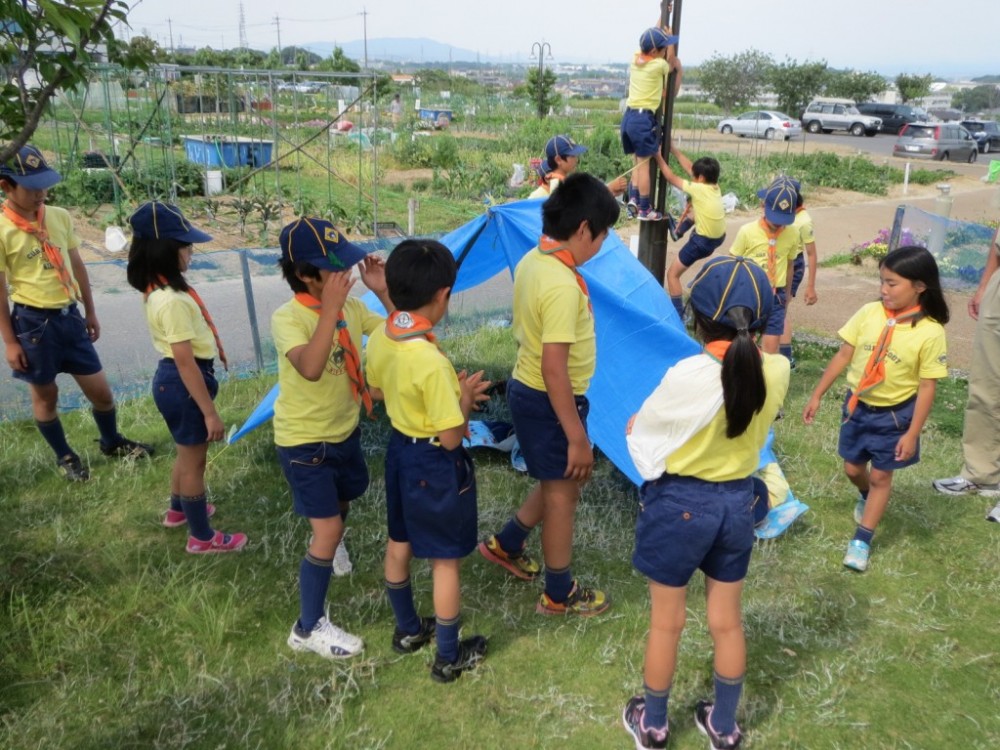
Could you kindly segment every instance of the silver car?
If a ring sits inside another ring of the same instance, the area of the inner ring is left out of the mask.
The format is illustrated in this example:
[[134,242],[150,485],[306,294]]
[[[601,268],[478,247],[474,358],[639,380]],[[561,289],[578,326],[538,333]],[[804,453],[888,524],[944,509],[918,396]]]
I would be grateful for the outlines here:
[[903,127],[894,146],[893,155],[898,157],[958,161],[974,163],[978,155],[978,144],[971,134],[963,127],[956,123],[933,122],[931,123],[912,123]]
[[781,112],[775,111],[763,111],[759,110],[741,114],[737,116],[721,120],[718,125],[719,132],[726,134],[735,134],[741,136],[788,140],[790,138],[801,134],[801,122]]

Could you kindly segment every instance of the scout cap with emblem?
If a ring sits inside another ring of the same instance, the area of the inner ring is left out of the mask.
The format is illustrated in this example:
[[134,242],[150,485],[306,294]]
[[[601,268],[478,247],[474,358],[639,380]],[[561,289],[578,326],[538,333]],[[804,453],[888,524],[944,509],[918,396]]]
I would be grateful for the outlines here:
[[303,217],[292,222],[282,229],[279,239],[283,260],[294,262],[307,262],[321,270],[325,269],[335,272],[346,271],[363,259],[367,254],[364,250],[350,242],[334,225],[324,219]]
[[33,146],[25,145],[4,164],[0,166],[0,178],[8,178],[13,182],[18,185],[31,190],[41,190],[51,188],[62,180],[61,175],[49,167],[41,153]]
[[151,201],[141,204],[128,219],[135,238],[162,240],[169,239],[188,244],[208,242],[212,240],[212,236],[194,227],[186,218],[178,207],[169,203],[157,201]]
[[745,307],[751,311],[752,321],[749,329],[762,328],[772,308],[773,294],[766,270],[742,257],[728,256],[718,256],[706,262],[689,286],[691,290],[690,304],[697,312],[723,324],[731,325],[726,314],[734,307]]
[[785,226],[790,225],[794,222],[798,196],[798,192],[795,188],[793,182],[790,178],[783,176],[777,178],[763,191],[763,195],[757,194],[763,198],[765,219],[776,226]]

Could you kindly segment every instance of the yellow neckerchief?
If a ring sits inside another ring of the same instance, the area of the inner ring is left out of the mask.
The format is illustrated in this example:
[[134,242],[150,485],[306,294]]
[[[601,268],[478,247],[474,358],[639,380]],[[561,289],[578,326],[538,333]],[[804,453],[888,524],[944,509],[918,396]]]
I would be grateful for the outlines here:
[[847,404],[848,420],[853,413],[858,403],[860,396],[872,390],[885,380],[885,360],[889,350],[894,329],[899,324],[906,321],[912,321],[914,325],[923,315],[922,308],[918,305],[899,312],[889,310],[883,306],[883,310],[887,318],[886,323],[872,352],[857,386]]
[[[339,343],[345,355],[346,372],[349,378],[353,398],[364,405],[368,417],[374,419],[372,399],[365,382],[360,356],[351,338],[342,309],[338,314],[336,327]],[[309,293],[296,293],[294,297],[295,301],[313,311],[319,316],[322,306],[322,302]]]

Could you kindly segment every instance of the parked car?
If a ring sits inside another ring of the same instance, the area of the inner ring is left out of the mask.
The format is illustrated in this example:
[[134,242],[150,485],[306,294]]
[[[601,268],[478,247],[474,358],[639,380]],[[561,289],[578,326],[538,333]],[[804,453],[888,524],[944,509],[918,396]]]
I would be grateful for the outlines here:
[[882,119],[860,113],[853,101],[848,99],[826,98],[816,98],[808,105],[801,118],[803,127],[810,133],[829,133],[835,130],[845,130],[856,136],[874,136],[882,129]]
[[858,110],[862,114],[878,117],[882,122],[882,132],[898,134],[904,125],[919,122],[925,122],[929,120],[927,113],[920,109],[906,104],[890,104],[869,102],[856,105]]
[[968,130],[956,123],[931,122],[933,123],[915,123],[904,126],[899,135],[893,149],[893,156],[908,158],[925,158],[935,160],[963,161],[974,164],[978,155],[978,145]]
[[735,134],[741,136],[759,137],[769,139],[780,138],[785,140],[801,134],[801,122],[781,112],[773,111],[762,111],[758,110],[744,113],[737,116],[723,119],[718,123],[718,131],[724,134]]
[[970,132],[977,143],[980,152],[985,153],[989,153],[992,151],[1000,151],[1000,125],[995,121],[969,120],[963,120],[960,124]]

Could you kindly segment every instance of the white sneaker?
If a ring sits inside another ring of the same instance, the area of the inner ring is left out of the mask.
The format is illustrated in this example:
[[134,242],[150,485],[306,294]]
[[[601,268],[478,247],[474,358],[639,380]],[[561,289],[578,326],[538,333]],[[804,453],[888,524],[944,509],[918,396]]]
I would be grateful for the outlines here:
[[988,514],[985,519],[989,521],[1000,523],[1000,502],[998,502],[992,510]]
[[326,617],[322,617],[311,632],[302,631],[296,623],[293,627],[287,641],[288,645],[295,651],[311,651],[329,659],[344,659],[352,657],[362,652],[364,647],[362,639],[345,631],[331,623]]
[[333,574],[338,577],[343,577],[349,575],[353,569],[353,565],[350,559],[345,542],[343,538],[336,549],[332,564]]
[[955,477],[933,480],[932,484],[935,490],[944,494],[956,496],[971,494],[976,494],[986,497],[1000,497],[1000,486],[994,485],[979,485],[961,476]]

